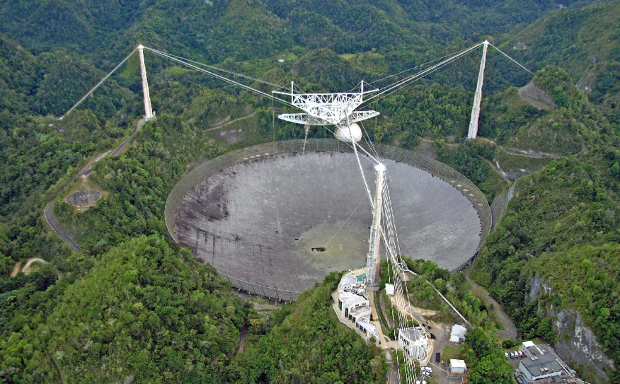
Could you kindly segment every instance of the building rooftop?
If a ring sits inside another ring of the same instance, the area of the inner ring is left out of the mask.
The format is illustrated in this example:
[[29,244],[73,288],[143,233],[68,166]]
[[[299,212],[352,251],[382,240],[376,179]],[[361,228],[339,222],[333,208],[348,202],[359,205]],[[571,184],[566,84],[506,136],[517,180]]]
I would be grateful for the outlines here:
[[[536,384],[576,384],[578,383],[583,384],[583,381],[566,375],[559,376],[553,376],[542,379],[536,380]],[[519,375],[516,379],[518,383],[522,384],[526,384],[527,380],[524,375]]]
[[424,338],[419,329],[415,328],[416,327],[412,327],[410,328],[406,328],[399,331],[401,335],[411,341],[416,341]]
[[456,324],[452,326],[452,328],[450,338],[451,343],[452,342],[458,342],[462,339],[465,339],[465,334],[467,333],[467,329],[464,326]]
[[361,319],[356,322],[360,324],[367,330],[367,337],[369,338],[373,336],[376,338],[380,337],[379,336],[375,326],[366,319]]
[[450,359],[450,367],[455,368],[461,368],[468,369],[464,360],[454,359]]
[[348,313],[358,319],[358,321],[362,319],[360,318],[365,318],[369,319],[371,314],[371,310],[370,307],[366,306],[362,306],[353,309]]
[[339,284],[339,288],[343,288],[355,286],[358,282],[358,280],[356,276],[352,273],[348,273],[343,276]]
[[531,357],[527,357],[521,360],[521,364],[534,376],[546,375],[555,372],[562,372],[563,368],[562,367],[548,348],[544,345],[535,345],[527,348]]
[[526,341],[522,343],[523,347],[526,348],[535,347],[535,343],[532,341]]
[[339,298],[342,303],[346,306],[348,307],[353,304],[357,302],[361,302],[369,300],[365,297],[352,292],[339,292]]
[[367,299],[365,285],[361,280],[360,282],[356,276],[351,272],[344,275],[339,283],[338,288],[339,297],[340,301],[348,307],[349,306],[357,302],[369,300]]

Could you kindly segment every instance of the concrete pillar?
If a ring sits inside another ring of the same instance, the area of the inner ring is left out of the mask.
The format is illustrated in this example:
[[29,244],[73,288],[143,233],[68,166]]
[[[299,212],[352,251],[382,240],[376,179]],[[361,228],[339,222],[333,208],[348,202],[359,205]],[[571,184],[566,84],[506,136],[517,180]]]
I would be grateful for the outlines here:
[[479,117],[480,111],[480,106],[482,95],[482,91],[486,58],[487,51],[489,42],[486,39],[483,43],[483,53],[479,71],[477,86],[472,109],[467,140],[471,140],[477,137]]
[[143,51],[143,46],[141,43],[138,47],[140,61],[141,71],[143,90],[144,99],[145,115],[145,120],[150,120],[154,119],[154,115],[152,111],[151,103],[148,84],[147,75],[145,67]]

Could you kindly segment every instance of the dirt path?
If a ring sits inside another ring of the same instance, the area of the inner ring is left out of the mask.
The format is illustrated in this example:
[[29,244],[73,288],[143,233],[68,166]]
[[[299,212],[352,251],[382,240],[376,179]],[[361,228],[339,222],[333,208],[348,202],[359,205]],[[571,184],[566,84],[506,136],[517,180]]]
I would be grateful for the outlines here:
[[82,252],[82,248],[78,245],[70,234],[64,232],[57,218],[53,213],[53,209],[54,205],[51,201],[46,207],[44,211],[44,215],[46,220],[52,229],[64,240],[74,252]]
[[16,262],[13,270],[10,275],[10,277],[15,277],[19,271],[20,269],[21,262],[17,261],[19,262]]
[[551,153],[547,153],[539,151],[530,150],[526,150],[515,148],[505,148],[501,147],[509,154],[533,158],[542,158],[546,156],[551,157],[555,159],[559,159],[563,157],[556,154]]
[[83,177],[88,176],[92,171],[92,165],[105,157],[109,154],[112,156],[117,156],[126,146],[129,142],[141,129],[144,125],[146,121],[144,119],[140,119],[137,124],[136,128],[133,133],[122,142],[118,147],[113,150],[109,150],[105,152],[98,155],[89,161],[78,173],[78,177]]
[[60,378],[61,383],[64,384],[65,384],[65,381],[63,377],[62,372],[58,364],[52,355],[50,353],[50,357],[52,361],[56,368]]
[[35,262],[43,264],[48,264],[48,262],[40,258],[31,258],[27,260],[26,263],[22,269],[22,272],[25,272],[23,273],[27,274],[31,271],[29,269],[32,263]]
[[16,262],[15,266],[12,272],[11,273],[10,277],[14,277],[18,274],[20,270],[27,275],[30,271],[29,267],[30,268],[31,264],[35,262],[44,264],[48,264],[48,262],[42,259],[38,258],[31,258],[26,261],[26,262],[23,268],[20,268],[21,264],[21,262]]
[[499,163],[495,159],[495,163],[479,155],[479,157],[490,165],[493,170],[501,176],[503,180],[510,184],[513,181],[511,181],[503,170],[501,170]]
[[245,326],[241,329],[240,340],[240,346],[238,352],[238,354],[243,353],[245,353],[245,347],[247,340],[247,336],[248,330],[247,325],[243,325]]
[[254,111],[254,112],[248,115],[240,117],[236,119],[228,121],[221,123],[217,123],[211,128],[206,129],[206,131],[217,130],[215,129],[220,129],[228,125],[241,120],[249,118],[255,115],[257,111]]
[[144,125],[145,125],[146,121],[145,119],[140,119],[137,124],[136,129],[130,136],[126,139],[113,151],[112,150],[111,156],[118,156],[124,149],[131,139],[141,130]]
[[393,361],[391,354],[391,349],[383,349],[386,358],[386,362],[389,364],[389,369],[387,375],[387,384],[400,384],[400,376],[398,371],[398,367],[397,363]]
[[482,294],[483,298],[487,304],[489,304],[495,307],[499,316],[502,321],[506,330],[496,333],[504,340],[512,338],[512,339],[517,340],[518,338],[518,333],[516,328],[514,324],[508,315],[504,311],[501,305],[489,295],[488,291],[484,288],[480,286],[473,281],[470,276],[471,270],[474,266],[470,266],[467,270],[466,274],[466,278],[472,285],[472,290],[479,290]]
[[[428,139],[424,138],[420,138],[421,142],[429,143],[432,144],[436,142],[433,140]],[[457,147],[462,144],[460,143],[445,143],[446,146],[451,147]]]
[[89,161],[78,173],[78,177],[88,176],[92,171],[92,165],[106,156],[110,153],[110,150],[109,150],[105,152],[101,154],[100,154]]
[[405,315],[410,317],[415,320],[419,323],[422,324],[426,323],[426,319],[422,315],[416,311],[414,306],[405,304],[410,302],[404,298],[400,293],[396,293],[390,297],[391,302],[392,306]]
[[[506,148],[498,144],[494,140],[487,138],[478,136],[477,139],[488,142],[502,149],[507,153],[511,155],[516,155],[525,157],[536,158],[550,157],[556,159],[560,159],[564,157],[553,153],[549,153],[528,149],[528,150],[516,148]],[[584,146],[580,152],[576,154],[570,156],[576,156],[588,152],[587,147]],[[457,147],[463,144],[461,143],[446,143],[446,146],[451,147]],[[421,141],[425,143],[434,143],[434,141],[428,139],[422,138]],[[490,166],[491,165],[495,168],[491,162]],[[488,160],[483,158],[484,160]]]

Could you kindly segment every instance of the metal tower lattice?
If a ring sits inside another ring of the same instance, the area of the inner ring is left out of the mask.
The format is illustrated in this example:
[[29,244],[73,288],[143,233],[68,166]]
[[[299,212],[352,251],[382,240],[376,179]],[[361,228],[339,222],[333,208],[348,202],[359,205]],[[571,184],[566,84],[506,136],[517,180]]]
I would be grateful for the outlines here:
[[380,265],[380,250],[381,228],[381,221],[383,202],[384,179],[386,168],[384,164],[379,163],[375,165],[376,177],[376,188],[374,204],[373,217],[369,241],[369,249],[367,257],[367,264],[366,268],[367,278],[366,276],[367,287],[371,289],[378,289]]
[[379,115],[379,112],[373,111],[355,111],[356,108],[363,103],[363,95],[376,91],[374,90],[364,92],[364,84],[362,80],[360,92],[354,93],[294,93],[294,83],[291,81],[291,93],[285,92],[273,91],[273,93],[290,96],[292,104],[306,113],[280,114],[277,118],[290,122],[307,125],[333,125],[338,127],[349,126],[354,123],[369,119]]

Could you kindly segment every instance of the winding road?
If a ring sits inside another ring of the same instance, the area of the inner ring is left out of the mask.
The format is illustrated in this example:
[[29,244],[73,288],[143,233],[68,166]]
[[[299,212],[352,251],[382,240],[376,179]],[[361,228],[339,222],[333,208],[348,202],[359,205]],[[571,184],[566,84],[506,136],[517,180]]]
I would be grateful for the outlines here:
[[466,279],[470,282],[472,286],[472,290],[479,290],[482,294],[483,298],[487,304],[494,306],[496,308],[498,315],[503,323],[506,330],[497,332],[498,335],[504,340],[511,339],[518,340],[518,332],[514,324],[508,315],[504,311],[501,305],[489,295],[488,291],[483,287],[480,286],[472,280],[470,276],[471,270],[474,266],[470,266],[467,270],[466,275]]
[[46,207],[44,211],[44,215],[46,220],[52,229],[64,240],[74,252],[82,252],[81,248],[75,241],[72,236],[63,231],[57,218],[53,213],[53,209],[54,205],[51,201]]
[[[51,201],[46,207],[44,211],[44,217],[54,232],[56,232],[67,245],[75,252],[82,252],[81,248],[74,239],[72,235],[64,231],[60,224],[58,218],[54,215],[53,210],[54,205]],[[146,122],[145,119],[140,119],[137,123],[136,128],[133,133],[122,142],[113,150],[109,150],[96,156],[87,163],[78,173],[78,177],[87,177],[92,171],[92,165],[96,162],[107,156],[109,154],[114,157],[119,155],[122,151],[135,135],[139,132]]]
[[220,129],[235,122],[249,118],[255,115],[257,111],[254,111],[254,112],[248,115],[237,118],[237,119],[225,121],[218,123],[214,124],[211,128],[206,129],[206,131],[208,131]]

